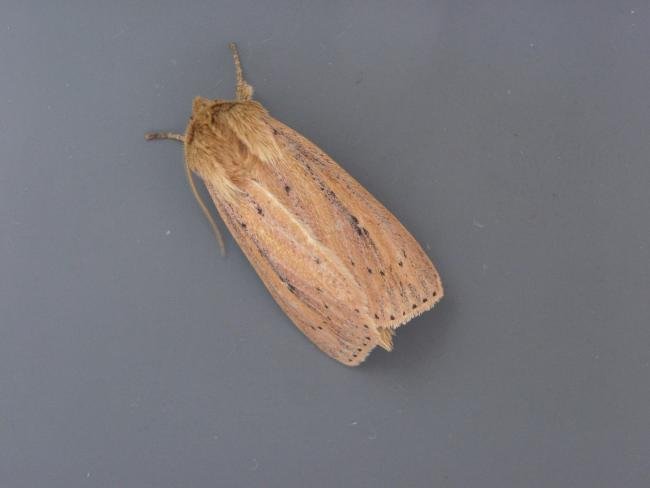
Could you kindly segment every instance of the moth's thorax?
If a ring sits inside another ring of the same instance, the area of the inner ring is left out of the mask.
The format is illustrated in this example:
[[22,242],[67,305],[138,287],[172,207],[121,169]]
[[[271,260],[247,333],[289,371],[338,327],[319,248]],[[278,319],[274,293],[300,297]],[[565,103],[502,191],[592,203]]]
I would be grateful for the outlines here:
[[277,151],[277,145],[274,140],[273,132],[268,122],[268,113],[261,104],[255,101],[213,100],[198,97],[194,99],[192,113],[185,134],[185,156],[191,169],[218,189],[223,185],[225,189],[242,186],[256,164],[270,162]]

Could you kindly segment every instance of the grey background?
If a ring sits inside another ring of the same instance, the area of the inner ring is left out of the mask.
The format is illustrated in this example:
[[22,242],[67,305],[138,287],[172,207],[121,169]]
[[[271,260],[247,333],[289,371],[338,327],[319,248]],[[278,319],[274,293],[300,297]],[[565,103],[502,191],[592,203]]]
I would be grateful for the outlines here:
[[[650,165],[650,7],[641,1],[258,2],[3,2],[0,14],[0,487],[272,487],[585,486],[646,487],[650,476]],[[145,130],[183,130],[193,96],[232,97],[234,77],[227,41],[239,41],[247,77],[273,115],[304,133],[338,160],[406,224],[439,267],[448,294],[438,307],[399,331],[394,353],[375,351],[362,367],[349,370],[319,353],[282,314],[228,235],[228,257],[220,259],[213,237],[184,180],[181,145],[143,141]]]

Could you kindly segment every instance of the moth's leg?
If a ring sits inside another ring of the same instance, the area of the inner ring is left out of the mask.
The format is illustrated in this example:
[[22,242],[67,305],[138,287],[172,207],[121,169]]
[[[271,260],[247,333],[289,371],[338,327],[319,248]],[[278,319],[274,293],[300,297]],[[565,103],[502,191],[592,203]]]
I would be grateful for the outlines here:
[[247,83],[244,79],[239,55],[236,43],[230,43],[229,47],[232,53],[233,58],[236,70],[236,78],[237,82],[236,87],[236,99],[239,101],[247,101],[251,99],[253,94],[253,87]]
[[158,140],[167,139],[176,140],[184,143],[185,139],[184,135],[176,133],[168,132],[150,132],[145,134],[145,140]]

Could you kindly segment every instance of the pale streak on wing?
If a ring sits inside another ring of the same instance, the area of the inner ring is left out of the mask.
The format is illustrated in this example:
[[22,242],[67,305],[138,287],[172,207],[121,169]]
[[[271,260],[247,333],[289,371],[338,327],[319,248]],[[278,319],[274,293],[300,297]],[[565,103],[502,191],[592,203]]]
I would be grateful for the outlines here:
[[364,291],[349,270],[341,263],[340,259],[314,237],[306,223],[300,221],[275,194],[257,180],[245,184],[238,205],[234,206],[219,198],[208,183],[208,188],[225,223],[273,297],[298,328],[322,351],[346,365],[358,365],[381,339],[373,320],[368,314],[367,301]]
[[[289,211],[283,203],[278,200],[276,196],[257,181],[253,180],[249,183],[248,187],[252,194],[259,195],[258,201],[266,201],[268,205],[276,208],[280,214],[285,225],[275,227],[274,231],[282,235],[287,242],[303,242],[305,247],[309,247],[313,248],[311,251],[312,256],[319,255],[327,255],[331,261],[335,266],[336,271],[344,275],[349,283],[354,283],[355,279],[348,269],[334,253],[317,239],[316,239],[307,223],[301,222],[297,219],[296,215]],[[326,274],[329,269],[326,268],[321,271]]]
[[327,201],[326,208],[332,212],[328,219],[320,219],[327,225],[343,222],[344,226],[338,229],[334,236],[325,233],[320,235],[326,246],[334,251],[348,266],[366,293],[370,313],[380,327],[394,329],[429,309],[442,298],[444,292],[438,272],[415,239],[392,214],[353,178],[326,154],[307,139],[275,119],[269,119],[270,123],[275,132],[286,160],[292,159],[294,175],[301,168],[316,185]]

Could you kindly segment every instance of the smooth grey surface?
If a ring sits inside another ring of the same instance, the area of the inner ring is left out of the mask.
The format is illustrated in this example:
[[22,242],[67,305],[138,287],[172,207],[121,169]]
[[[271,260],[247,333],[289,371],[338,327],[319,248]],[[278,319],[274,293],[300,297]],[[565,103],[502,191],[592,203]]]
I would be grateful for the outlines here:
[[[609,1],[255,2],[3,2],[0,12],[0,486],[5,487],[431,487],[613,487],[647,487],[650,476],[650,10],[646,2]],[[448,295],[438,307],[399,331],[394,353],[375,351],[362,367],[348,370],[318,352],[279,310],[228,235],[228,258],[220,259],[213,237],[184,180],[181,145],[143,141],[145,130],[183,130],[194,96],[231,97],[235,78],[226,42],[239,41],[247,77],[270,112],[322,146],[394,212],[424,245],[441,272]]]

